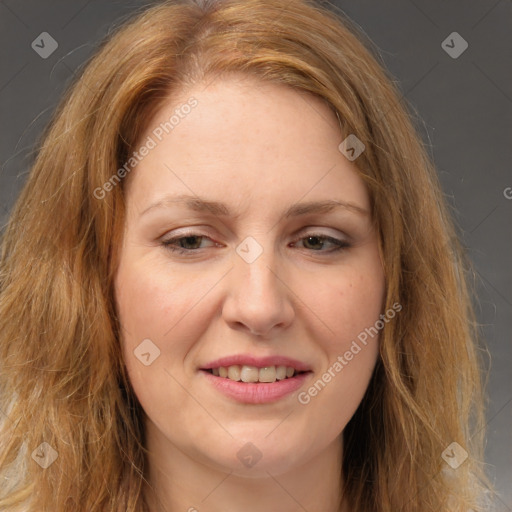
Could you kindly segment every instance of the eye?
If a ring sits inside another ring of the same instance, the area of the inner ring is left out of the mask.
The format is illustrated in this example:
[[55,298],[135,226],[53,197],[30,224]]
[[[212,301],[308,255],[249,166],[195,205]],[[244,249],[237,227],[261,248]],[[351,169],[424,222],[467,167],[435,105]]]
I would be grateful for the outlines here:
[[[314,252],[330,253],[337,252],[350,247],[349,242],[319,233],[312,233],[298,239],[291,244],[295,246],[297,242],[301,242],[304,248],[308,249]],[[184,235],[170,238],[162,240],[161,243],[166,249],[174,253],[185,254],[191,254],[205,248],[200,245],[205,240],[211,240],[207,236],[196,233],[189,233]],[[330,250],[322,250],[327,246],[331,246]]]
[[[307,246],[305,248],[312,250],[313,252],[317,252],[330,253],[337,252],[350,247],[349,242],[319,233],[312,233],[298,239],[298,241],[303,243],[303,246]],[[326,244],[333,246],[330,250],[322,250]],[[294,245],[297,242],[293,242]]]
[[194,233],[190,233],[183,236],[175,237],[163,240],[161,242],[164,247],[168,250],[173,252],[182,253],[187,253],[195,252],[202,247],[198,247],[203,239],[208,239],[208,237],[200,234]]

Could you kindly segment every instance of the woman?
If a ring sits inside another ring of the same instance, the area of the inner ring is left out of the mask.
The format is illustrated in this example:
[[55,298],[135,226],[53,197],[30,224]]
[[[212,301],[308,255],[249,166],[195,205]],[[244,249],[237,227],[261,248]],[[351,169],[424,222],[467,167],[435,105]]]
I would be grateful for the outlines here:
[[87,66],[56,113],[4,236],[1,273],[1,409],[5,414],[2,425],[0,470],[5,489],[0,504],[3,510],[169,511],[265,510],[297,511],[484,511],[482,462],[483,412],[476,339],[463,259],[433,168],[389,78],[347,22],[309,1],[232,0],[216,2],[166,2],[149,9],[111,36]]

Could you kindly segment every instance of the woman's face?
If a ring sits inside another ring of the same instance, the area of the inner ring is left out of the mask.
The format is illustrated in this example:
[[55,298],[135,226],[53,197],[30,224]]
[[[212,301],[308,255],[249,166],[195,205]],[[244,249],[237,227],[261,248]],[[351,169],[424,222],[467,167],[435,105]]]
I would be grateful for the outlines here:
[[176,450],[198,463],[243,475],[281,474],[339,446],[341,432],[357,408],[368,385],[378,354],[378,335],[367,335],[383,311],[384,278],[376,234],[371,227],[369,195],[354,165],[338,148],[342,140],[335,115],[318,99],[280,85],[231,78],[192,88],[160,109],[140,142],[137,164],[128,177],[126,226],[114,288],[122,331],[123,356],[133,388],[147,416],[146,423],[149,444],[164,456]]

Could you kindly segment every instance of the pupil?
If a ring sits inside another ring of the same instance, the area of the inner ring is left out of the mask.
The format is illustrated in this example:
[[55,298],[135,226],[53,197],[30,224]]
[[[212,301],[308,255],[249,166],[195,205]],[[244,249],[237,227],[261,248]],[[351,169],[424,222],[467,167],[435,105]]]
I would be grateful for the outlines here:
[[320,237],[316,236],[310,236],[306,238],[308,244],[309,246],[309,240],[314,240],[318,242],[317,244],[313,243],[312,245],[318,245],[322,246],[323,244],[324,243],[320,242],[319,243]]
[[201,237],[193,236],[187,236],[189,237],[184,237],[184,239],[183,240],[185,245],[192,244],[190,245],[194,245],[194,240],[195,240]]

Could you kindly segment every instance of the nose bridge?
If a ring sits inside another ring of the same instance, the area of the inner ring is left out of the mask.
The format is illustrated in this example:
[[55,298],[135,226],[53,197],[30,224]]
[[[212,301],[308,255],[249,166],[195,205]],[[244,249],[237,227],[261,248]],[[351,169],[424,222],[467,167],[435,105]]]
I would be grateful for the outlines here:
[[275,325],[287,325],[293,317],[293,309],[278,270],[280,266],[274,253],[271,237],[260,237],[261,243],[254,237],[248,236],[237,245],[236,250],[235,268],[232,277],[230,299],[224,310],[224,314],[227,321],[242,324],[252,332],[263,334],[268,333]]
[[261,243],[252,236],[248,236],[237,245],[236,250],[238,260],[236,266],[241,270],[237,277],[241,280],[242,286],[249,287],[245,292],[251,294],[255,293],[256,295],[270,293],[273,295],[280,292],[275,288],[279,288],[277,281],[278,281],[275,270],[276,264],[276,259],[270,239],[270,237],[266,237],[264,242],[260,236]]

